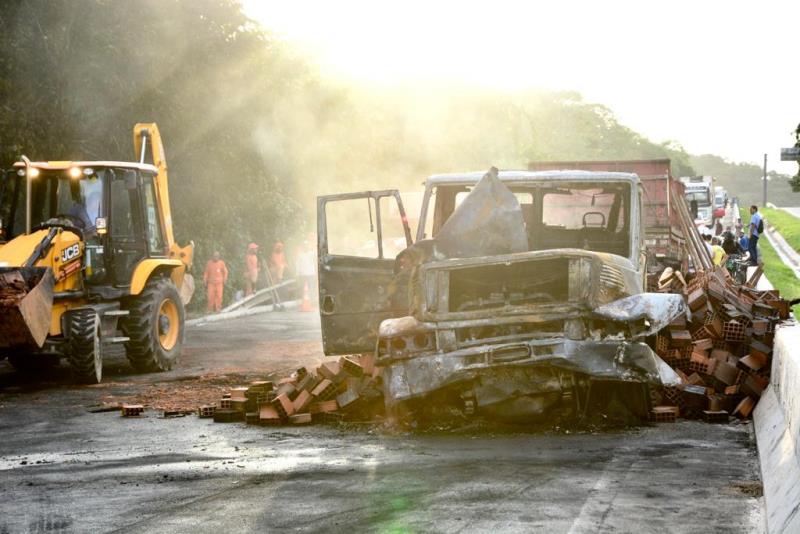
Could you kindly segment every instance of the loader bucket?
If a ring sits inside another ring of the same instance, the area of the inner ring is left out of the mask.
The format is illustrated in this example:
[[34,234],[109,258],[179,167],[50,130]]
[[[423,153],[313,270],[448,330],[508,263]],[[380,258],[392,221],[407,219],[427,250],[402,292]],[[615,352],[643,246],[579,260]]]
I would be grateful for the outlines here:
[[1,267],[0,272],[0,348],[14,348],[18,347],[39,348],[43,345],[50,328],[53,299],[54,278],[51,270],[46,267]]

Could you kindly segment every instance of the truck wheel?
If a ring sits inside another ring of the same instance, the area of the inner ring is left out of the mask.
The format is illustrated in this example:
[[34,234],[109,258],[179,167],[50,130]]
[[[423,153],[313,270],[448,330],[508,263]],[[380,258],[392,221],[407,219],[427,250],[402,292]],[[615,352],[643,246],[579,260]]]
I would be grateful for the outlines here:
[[127,357],[133,367],[138,371],[147,372],[166,371],[171,369],[180,354],[184,336],[184,320],[185,312],[178,289],[170,279],[161,277],[149,280],[142,293],[129,301],[127,308],[130,313],[123,323],[122,328],[129,340],[126,344]]
[[74,377],[79,383],[94,384],[100,383],[102,379],[102,358],[99,334],[99,326],[100,322],[96,312],[92,309],[82,309],[70,312],[69,342],[67,359],[72,368]]

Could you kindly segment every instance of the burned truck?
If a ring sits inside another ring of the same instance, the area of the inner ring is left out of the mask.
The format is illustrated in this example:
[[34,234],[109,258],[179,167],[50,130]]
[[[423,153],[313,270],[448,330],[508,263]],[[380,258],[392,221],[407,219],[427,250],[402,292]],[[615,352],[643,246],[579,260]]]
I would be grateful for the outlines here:
[[440,405],[456,406],[468,413],[523,420],[550,417],[582,417],[588,414],[618,412],[625,416],[646,417],[650,408],[650,386],[679,384],[679,379],[646,343],[649,338],[687,310],[680,295],[644,292],[646,267],[641,182],[635,174],[579,171],[498,171],[493,168],[487,173],[435,175],[427,180],[414,244],[399,192],[390,190],[327,196],[318,198],[319,296],[323,343],[326,354],[374,353],[382,372],[386,409],[417,413]]

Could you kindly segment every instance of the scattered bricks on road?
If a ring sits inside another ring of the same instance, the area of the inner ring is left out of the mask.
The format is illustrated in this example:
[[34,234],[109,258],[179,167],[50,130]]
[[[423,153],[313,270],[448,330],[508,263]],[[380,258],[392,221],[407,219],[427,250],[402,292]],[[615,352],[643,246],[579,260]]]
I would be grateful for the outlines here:
[[360,362],[365,376],[372,376],[375,369],[375,359],[374,354],[363,354],[360,358]]
[[727,362],[732,355],[728,350],[717,348],[711,350],[710,357],[716,360],[721,361]]
[[755,372],[760,370],[766,365],[767,361],[766,357],[753,355],[749,355],[740,359],[738,363],[738,367],[742,370],[746,372]]
[[689,293],[688,298],[688,303],[690,310],[695,311],[699,309],[704,307],[706,303],[708,298],[706,293],[702,287],[698,287]]
[[745,397],[736,407],[732,415],[745,419],[749,417],[755,405],[755,400],[750,397]]
[[246,424],[251,425],[259,424],[260,422],[259,412],[251,412],[249,411],[245,413],[245,420]]
[[767,362],[772,352],[772,348],[764,343],[760,341],[754,339],[750,341],[749,348],[749,354],[763,360],[763,361]]
[[290,383],[286,383],[279,385],[276,391],[276,396],[284,395],[292,400],[297,396],[299,392],[294,382]]
[[244,420],[244,412],[232,409],[217,409],[214,414],[213,417],[214,422],[221,423],[226,423],[242,421]]
[[727,423],[729,418],[728,412],[723,410],[703,410],[703,418],[705,422],[710,423]]
[[293,408],[295,413],[304,411],[313,400],[312,394],[306,390],[302,390],[298,395],[293,401]]
[[341,409],[345,410],[354,407],[360,398],[360,396],[356,390],[348,389],[343,393],[337,396],[336,399],[337,403]]
[[320,400],[329,400],[335,395],[336,391],[336,387],[331,380],[327,379],[323,379],[316,387],[312,392],[312,395],[316,398]]
[[687,408],[694,410],[701,411],[707,408],[708,400],[706,395],[707,391],[705,387],[690,384],[688,385],[684,385],[682,389],[682,398]]
[[677,330],[685,330],[687,323],[685,316],[681,315],[668,324],[668,328],[670,331]]
[[303,378],[299,380],[296,387],[300,391],[306,391],[311,392],[317,385],[320,381],[317,377],[311,374],[306,374]]
[[753,305],[753,313],[761,317],[777,317],[778,311],[767,303],[765,302],[755,302]]
[[650,420],[654,422],[667,422],[672,423],[676,422],[680,412],[678,406],[655,406],[650,413]]
[[311,404],[308,410],[313,413],[334,412],[338,410],[339,406],[335,398],[327,401],[321,401]]
[[144,410],[144,406],[137,404],[123,404],[121,407],[121,417],[133,417],[142,415]]
[[339,362],[342,369],[349,374],[354,377],[360,377],[364,376],[364,370],[361,364],[357,361],[355,357],[349,356],[345,356],[340,358]]
[[713,374],[715,378],[727,386],[733,385],[736,381],[738,376],[739,370],[737,367],[726,362],[715,360],[717,362]]
[[774,308],[778,313],[778,317],[781,319],[788,319],[790,314],[790,309],[789,302],[781,299],[782,300],[769,300],[765,303]]
[[231,409],[245,413],[247,409],[248,400],[244,398],[231,398],[230,401],[230,409]]
[[745,394],[752,397],[760,397],[766,387],[769,383],[768,379],[757,374],[749,374],[743,381],[741,384],[740,390]]
[[247,392],[249,388],[245,387],[238,387],[230,389],[230,399],[245,399]]
[[740,386],[738,385],[732,385],[725,388],[724,393],[726,395],[738,395],[740,391]]
[[693,351],[711,351],[713,348],[713,342],[711,338],[702,338],[697,340],[693,342],[694,347]]
[[274,385],[272,381],[254,381],[250,383],[249,389],[253,391],[257,391],[265,394],[270,392],[274,390]]
[[333,361],[323,363],[318,369],[318,373],[323,377],[338,385],[342,381],[346,378],[346,375],[338,362]]
[[692,344],[692,336],[688,330],[681,330],[677,331],[670,331],[670,347],[684,347]]
[[665,355],[669,349],[670,343],[669,337],[659,333],[656,337],[655,346],[655,350],[657,354],[661,355]]
[[753,333],[760,336],[766,334],[769,330],[769,321],[765,319],[754,319],[752,325]]
[[732,320],[725,323],[723,327],[724,337],[725,341],[736,342],[740,342],[745,340],[745,327],[740,323],[734,320]]
[[312,415],[309,413],[302,413],[298,414],[294,414],[289,417],[289,423],[292,424],[297,425],[310,424],[312,421]]
[[217,407],[213,405],[203,405],[198,408],[198,416],[202,418],[212,418]]
[[707,318],[706,318],[704,327],[707,331],[711,333],[711,337],[719,338],[723,333],[723,322],[720,317],[718,313],[713,313]]
[[705,387],[705,384],[701,376],[696,372],[693,372],[688,378],[688,384],[693,385],[701,386]]
[[680,349],[670,349],[661,357],[665,362],[672,367],[676,367],[686,360],[684,351]]
[[679,406],[682,401],[679,389],[673,386],[668,386],[663,389],[663,394],[665,399],[674,405]]
[[219,405],[219,409],[228,410],[232,409],[232,400],[229,395],[227,398],[224,394],[222,399],[220,399]]
[[281,423],[281,418],[279,413],[271,403],[269,404],[261,404],[259,411],[259,422],[262,424],[275,425]]
[[272,405],[277,411],[281,418],[284,420],[294,413],[294,407],[292,401],[289,396],[284,393],[279,395],[272,401]]

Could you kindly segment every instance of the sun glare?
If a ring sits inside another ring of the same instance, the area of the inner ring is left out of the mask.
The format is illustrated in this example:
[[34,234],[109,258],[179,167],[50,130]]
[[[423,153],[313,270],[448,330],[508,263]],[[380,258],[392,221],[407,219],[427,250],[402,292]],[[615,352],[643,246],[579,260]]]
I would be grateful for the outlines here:
[[[800,16],[800,8],[796,2],[765,2],[756,8],[746,2],[671,2],[656,10],[653,3],[636,1],[486,2],[269,2],[245,0],[245,12],[272,31],[297,44],[318,62],[323,74],[373,84],[418,83],[462,83],[500,89],[537,88],[580,91],[586,98],[609,106],[624,123],[658,141],[676,139],[693,152],[715,152],[740,161],[756,161],[763,152],[773,152],[777,164],[777,148],[790,141],[788,133],[800,111],[793,80],[796,75],[785,60],[793,52],[796,31],[789,21]],[[732,123],[751,125],[746,130],[732,127]],[[763,73],[769,73],[770,84],[764,84]]]

